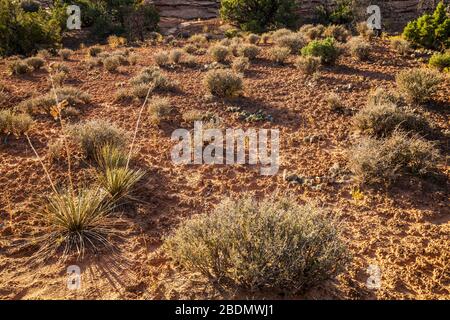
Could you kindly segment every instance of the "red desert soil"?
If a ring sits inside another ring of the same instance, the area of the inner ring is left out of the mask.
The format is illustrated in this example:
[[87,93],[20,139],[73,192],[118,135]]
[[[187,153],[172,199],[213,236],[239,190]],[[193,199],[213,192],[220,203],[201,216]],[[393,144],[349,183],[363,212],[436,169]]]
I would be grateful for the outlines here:
[[[409,57],[401,57],[390,49],[386,40],[375,40],[371,61],[359,62],[349,56],[343,56],[335,67],[325,67],[318,78],[305,77],[294,65],[294,56],[286,66],[278,66],[268,59],[268,46],[262,46],[263,52],[246,76],[244,96],[234,101],[208,100],[202,82],[205,72],[204,65],[212,61],[207,55],[197,56],[198,67],[178,66],[163,71],[179,84],[178,92],[161,94],[170,98],[174,107],[170,119],[157,126],[145,118],[138,133],[138,150],[134,165],[149,171],[137,194],[138,201],[122,209],[124,238],[116,240],[119,252],[85,256],[83,262],[72,260],[61,263],[53,260],[38,264],[32,256],[37,249],[26,245],[34,242],[30,235],[38,223],[36,214],[42,197],[51,190],[42,169],[25,138],[9,138],[8,143],[0,146],[0,299],[101,299],[242,298],[244,294],[227,295],[215,289],[198,275],[174,270],[165,258],[156,253],[164,236],[173,230],[181,220],[208,210],[226,196],[236,196],[249,190],[261,196],[277,191],[290,191],[300,202],[313,201],[329,209],[341,219],[344,235],[354,259],[346,271],[336,279],[295,298],[366,299],[450,299],[450,211],[448,205],[448,165],[444,162],[439,166],[445,181],[407,177],[391,188],[361,188],[363,199],[354,199],[351,193],[356,184],[351,182],[325,184],[320,191],[304,185],[291,184],[283,179],[283,172],[307,176],[323,176],[337,162],[344,168],[346,163],[345,150],[354,140],[350,114],[333,112],[326,107],[325,97],[331,92],[337,92],[347,108],[356,111],[363,107],[371,90],[378,87],[395,88],[395,74],[402,69],[419,66],[421,62]],[[172,131],[178,128],[191,128],[182,119],[182,113],[194,109],[217,113],[222,119],[223,127],[238,128],[276,128],[280,130],[281,160],[278,176],[262,177],[257,166],[195,165],[174,166],[170,157]],[[86,49],[77,50],[69,61],[63,62],[71,69],[67,85],[79,88],[92,95],[92,103],[80,108],[82,114],[69,122],[99,118],[109,120],[132,133],[141,103],[120,104],[114,101],[114,93],[143,67],[153,65],[153,53],[171,46],[158,44],[132,48],[139,55],[138,65],[121,67],[117,73],[110,73],[99,66],[89,70],[85,64]],[[11,107],[23,100],[50,91],[48,73],[43,71],[20,77],[8,75],[5,60],[0,62],[1,83],[11,92],[5,107]],[[448,76],[435,97],[433,105],[418,109],[442,132],[449,129],[448,120],[450,89]],[[60,135],[59,124],[48,115],[34,117],[36,121],[29,135],[39,154],[45,156],[48,143]],[[273,122],[266,121],[246,123],[225,110],[236,105],[250,111],[262,110],[273,117]],[[66,268],[77,263],[82,269],[82,289],[70,292],[66,285]],[[367,270],[370,264],[379,265],[382,274],[380,290],[369,290],[366,286]],[[52,164],[45,158],[52,178],[63,184],[68,167],[62,162]],[[93,169],[80,159],[73,168],[77,179],[92,181]],[[436,139],[443,154],[448,154],[448,135],[440,134]],[[303,138],[312,134],[322,135],[323,139],[316,143],[304,143]],[[61,61],[56,57],[48,61]]]

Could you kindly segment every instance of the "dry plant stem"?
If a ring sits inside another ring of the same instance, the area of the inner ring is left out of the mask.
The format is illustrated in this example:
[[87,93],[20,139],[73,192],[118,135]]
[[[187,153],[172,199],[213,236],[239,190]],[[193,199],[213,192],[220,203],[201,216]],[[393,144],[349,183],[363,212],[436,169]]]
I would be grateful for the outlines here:
[[29,144],[44,170],[45,173],[47,177],[54,192],[57,193],[57,191],[53,182],[46,167],[42,161],[41,157],[39,155],[31,142],[31,141],[27,133],[25,133],[25,135]]
[[[68,166],[68,175],[70,188],[72,195],[74,190],[73,187],[73,183],[71,173],[71,161],[70,154],[67,141],[65,127],[62,119],[61,110],[57,107],[58,117],[63,134],[63,140],[65,148],[67,158]],[[56,89],[54,85],[54,81],[51,72],[49,72],[49,76],[51,81],[52,89],[54,93],[56,105],[57,106],[59,105],[58,97],[57,96]]]
[[139,112],[138,119],[137,118],[136,124],[130,149],[127,160],[126,167],[128,169],[135,142],[142,114],[143,111],[146,104],[151,91],[154,88],[150,87],[147,92],[146,98],[145,99],[143,103]]

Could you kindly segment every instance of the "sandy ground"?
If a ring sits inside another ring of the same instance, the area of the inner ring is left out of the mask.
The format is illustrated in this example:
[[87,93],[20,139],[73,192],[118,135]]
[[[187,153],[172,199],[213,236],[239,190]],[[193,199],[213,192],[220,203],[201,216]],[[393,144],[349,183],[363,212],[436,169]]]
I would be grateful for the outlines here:
[[[293,56],[285,66],[278,66],[268,59],[267,46],[263,46],[261,58],[254,62],[246,76],[244,96],[236,101],[207,100],[202,80],[205,72],[203,65],[212,62],[206,55],[198,56],[198,67],[179,66],[163,70],[169,77],[180,84],[177,92],[160,94],[171,98],[174,108],[169,119],[156,126],[146,116],[138,133],[138,153],[133,165],[146,169],[149,174],[139,186],[138,201],[123,208],[120,213],[125,222],[121,228],[125,236],[115,240],[119,252],[85,256],[83,261],[58,262],[56,257],[43,263],[35,262],[32,233],[39,223],[37,216],[41,199],[50,189],[42,169],[24,138],[9,138],[7,143],[0,146],[0,299],[127,299],[224,298],[261,297],[245,292],[225,293],[213,287],[198,275],[174,270],[166,259],[157,252],[163,237],[176,227],[181,220],[208,210],[226,196],[236,196],[245,191],[252,191],[261,196],[276,191],[290,191],[302,202],[313,201],[331,210],[342,222],[343,233],[354,259],[346,271],[334,280],[295,298],[366,299],[450,299],[450,211],[448,207],[448,167],[445,161],[439,165],[445,178],[440,180],[406,177],[391,188],[361,188],[362,199],[353,199],[351,192],[355,186],[352,181],[324,184],[321,190],[289,183],[283,179],[283,172],[312,177],[326,175],[335,162],[346,167],[345,149],[352,143],[351,113],[363,107],[370,91],[376,87],[394,88],[395,74],[402,69],[419,66],[421,62],[409,57],[402,57],[391,51],[386,40],[375,40],[371,60],[361,63],[348,56],[343,56],[336,66],[324,68],[318,78],[305,77],[293,64]],[[258,166],[193,165],[175,166],[170,157],[172,130],[192,127],[182,120],[182,113],[193,109],[216,113],[222,120],[223,126],[229,128],[278,128],[281,133],[281,164],[279,174],[272,177],[260,176]],[[66,84],[80,88],[92,96],[90,105],[80,107],[81,115],[69,122],[91,119],[107,119],[132,133],[139,109],[139,102],[124,104],[114,102],[114,92],[142,68],[153,64],[152,55],[165,45],[149,45],[132,49],[139,55],[138,65],[121,67],[115,74],[98,67],[88,70],[84,63],[86,49],[78,50],[70,61],[64,62],[70,69],[70,76]],[[7,87],[10,95],[5,107],[11,107],[27,98],[40,95],[50,90],[47,71],[41,71],[18,78],[7,75],[6,61],[0,61],[1,83]],[[449,129],[450,86],[448,77],[436,96],[433,105],[418,109],[442,132]],[[39,154],[46,155],[48,142],[60,136],[59,125],[49,115],[35,116],[36,122],[29,135]],[[238,119],[225,108],[237,105],[248,111],[262,110],[275,120],[248,123]],[[82,288],[75,291],[67,290],[66,267],[73,264],[80,265],[82,272]],[[327,109],[324,99],[329,92],[336,92],[350,111],[346,113],[338,113]],[[372,263],[381,269],[381,287],[377,290],[367,289],[368,268]],[[78,180],[92,181],[93,170],[84,160],[75,162],[73,169]],[[52,178],[61,183],[67,178],[65,162],[52,164],[45,158]],[[448,135],[433,136],[444,155],[448,155]],[[305,143],[303,137],[320,134],[322,139],[316,143]],[[283,298],[268,293],[262,297]]]

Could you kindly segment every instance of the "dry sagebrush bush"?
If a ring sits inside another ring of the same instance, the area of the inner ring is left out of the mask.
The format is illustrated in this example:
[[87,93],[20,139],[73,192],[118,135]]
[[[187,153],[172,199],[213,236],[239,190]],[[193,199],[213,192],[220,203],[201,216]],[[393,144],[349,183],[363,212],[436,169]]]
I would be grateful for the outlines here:
[[240,94],[243,88],[243,82],[242,77],[228,70],[224,69],[218,69],[214,70],[211,70],[206,74],[204,82],[209,92],[214,96],[230,98],[236,96]]
[[102,48],[97,46],[93,46],[88,49],[88,55],[92,57],[97,57],[97,55],[101,53],[103,50]]
[[342,102],[342,99],[338,94],[334,93],[329,93],[325,98],[326,103],[328,108],[333,111],[341,110],[345,107],[344,106]]
[[233,61],[231,66],[233,71],[237,73],[243,73],[247,70],[248,70],[250,66],[250,62],[248,58],[244,57],[236,57]]
[[397,37],[390,39],[390,46],[397,52],[402,55],[406,55],[410,52],[411,46],[410,48],[410,44],[408,41],[398,37]]
[[106,70],[110,72],[113,72],[117,70],[117,69],[121,64],[119,58],[116,56],[110,56],[112,57],[108,57],[103,60],[103,65]]
[[251,44],[256,44],[260,41],[261,37],[259,35],[255,34],[249,34],[247,37],[247,41]]
[[289,35],[293,33],[291,30],[284,28],[282,28],[277,30],[272,33],[272,37],[273,41],[275,41],[279,38],[284,36]]
[[97,152],[106,145],[120,149],[125,147],[127,139],[127,135],[125,131],[117,127],[112,123],[102,120],[93,120],[68,126],[68,133],[73,140],[80,145],[83,153],[87,158],[95,159]]
[[246,195],[238,199],[225,199],[211,213],[198,216],[184,222],[178,227],[173,235],[164,240],[163,249],[177,264],[186,269],[199,272],[205,276],[229,285],[237,286],[252,290],[261,290],[268,289],[291,294],[298,293],[333,277],[344,269],[349,260],[346,247],[340,239],[340,234],[335,221],[326,217],[322,210],[312,205],[300,205],[290,198],[279,198],[271,197],[258,201]]
[[288,58],[291,52],[290,48],[282,47],[275,46],[269,50],[269,55],[271,59],[272,60],[277,63],[280,64],[284,64]]
[[359,35],[360,36],[364,38],[369,40],[373,38],[374,37],[374,33],[372,29],[369,28],[366,21],[362,22],[361,22],[356,25],[356,29]]
[[28,132],[33,122],[32,118],[27,114],[21,114],[23,113],[16,114],[9,110],[0,110],[0,134],[9,135],[11,134],[17,137],[24,134]]
[[389,184],[395,182],[401,174],[409,173],[422,175],[435,169],[439,156],[439,152],[433,143],[425,140],[416,135],[412,136],[400,131],[394,131],[390,137],[383,139],[378,139],[370,137],[361,137],[358,143],[349,150],[348,155],[349,160],[348,167],[355,175],[360,182],[368,184],[378,184],[376,183]]
[[310,75],[316,73],[319,69],[321,64],[321,60],[320,57],[308,56],[301,56],[296,59],[296,66],[304,73],[308,75]]
[[60,57],[64,60],[67,60],[72,56],[73,52],[73,51],[69,49],[60,49],[58,53]]
[[57,251],[62,249],[63,256],[75,253],[82,257],[86,251],[95,252],[102,248],[111,247],[110,236],[118,233],[110,216],[113,207],[106,199],[107,193],[99,188],[91,189],[83,188],[77,191],[65,190],[53,193],[47,198],[47,202],[43,210],[42,216],[48,228],[47,233],[42,237],[43,245],[39,250],[44,254],[53,254]]
[[368,105],[390,104],[398,105],[399,101],[399,97],[392,92],[384,89],[385,88],[376,88],[375,90],[369,93],[368,101]]
[[381,137],[388,136],[397,129],[401,129],[406,131],[423,132],[427,132],[430,128],[426,119],[408,110],[399,108],[392,104],[387,103],[385,104],[369,104],[358,112],[353,118],[353,124],[359,131],[372,136]]
[[183,49],[186,53],[193,54],[195,54],[196,53],[198,49],[196,45],[192,44],[188,44],[184,46]]
[[209,55],[213,58],[214,61],[221,63],[225,61],[229,53],[229,49],[226,47],[218,44],[210,47],[208,51]]
[[114,35],[112,35],[107,38],[108,45],[112,48],[115,48],[126,45],[127,43],[127,39],[123,37],[121,37]]
[[169,54],[166,52],[161,51],[154,55],[154,59],[156,64],[159,66],[164,66],[168,65],[170,59],[169,58]]
[[59,87],[55,89],[54,93],[53,90],[44,95],[40,97],[32,98],[21,102],[17,107],[17,109],[31,114],[49,112],[50,107],[56,105],[55,98],[55,93],[59,102],[66,100],[70,105],[74,105],[85,104],[89,103],[91,99],[90,95],[77,88],[67,86],[63,87]]
[[11,75],[20,75],[28,73],[32,71],[34,69],[28,65],[25,61],[19,59],[11,61],[8,65],[8,69]]
[[239,56],[242,56],[247,58],[250,60],[256,59],[260,52],[260,48],[258,46],[251,44],[242,44],[237,47],[237,52]]
[[300,33],[304,34],[307,38],[311,40],[315,40],[321,38],[325,30],[325,28],[323,25],[319,24],[315,26],[311,25],[305,25],[300,28]]
[[144,85],[153,90],[162,90],[160,91],[172,90],[176,88],[177,84],[162,73],[160,68],[152,66],[153,67],[148,67],[143,69],[139,74],[131,79],[130,82],[133,87],[140,85]]
[[159,124],[161,120],[167,117],[170,113],[171,109],[172,109],[170,100],[168,98],[154,97],[149,103],[147,111],[148,111],[149,116],[152,123]]
[[439,73],[433,70],[426,69],[420,68],[415,69],[404,70],[397,74],[396,78],[396,82],[398,89],[403,96],[408,102],[415,103],[422,103],[431,100],[433,95],[437,90],[440,83],[442,79]]
[[274,43],[279,47],[281,47],[288,48],[292,54],[298,54],[300,49],[306,44],[306,42],[302,34],[298,33],[291,33],[286,35],[278,37],[274,39]]
[[360,37],[352,37],[348,42],[348,48],[351,55],[356,58],[360,60],[366,60],[368,59],[370,55],[371,45],[362,38]]
[[168,55],[169,55],[169,61],[174,64],[179,64],[184,54],[184,52],[180,49],[174,49],[170,51]]
[[37,57],[32,57],[25,59],[25,63],[34,70],[38,70],[42,68],[44,66],[45,62],[46,61],[41,58]]
[[348,38],[349,38],[351,34],[350,33],[344,26],[340,25],[331,25],[327,27],[326,27],[323,33],[324,37],[331,37],[340,42],[346,42]]
[[194,34],[196,35],[192,35],[187,41],[198,46],[207,46],[208,44],[208,40],[206,37],[206,36],[199,34]]

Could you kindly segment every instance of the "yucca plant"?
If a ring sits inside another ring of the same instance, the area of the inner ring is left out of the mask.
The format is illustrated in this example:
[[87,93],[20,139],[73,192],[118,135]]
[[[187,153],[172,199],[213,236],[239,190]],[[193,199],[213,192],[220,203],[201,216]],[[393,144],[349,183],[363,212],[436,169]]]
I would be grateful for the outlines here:
[[98,179],[100,184],[104,189],[108,191],[112,198],[112,199],[116,201],[124,198],[128,198],[131,194],[134,189],[137,182],[140,181],[145,174],[145,172],[139,169],[138,170],[134,170],[127,167],[118,167],[116,168],[108,168],[103,172],[98,174]]
[[43,210],[43,215],[51,230],[44,237],[46,241],[44,246],[39,252],[57,250],[63,247],[63,256],[75,252],[82,257],[87,249],[96,252],[101,247],[112,247],[111,243],[107,237],[114,233],[113,220],[109,220],[109,214],[113,208],[111,202],[107,201],[107,193],[103,190],[99,188],[94,189],[82,188],[76,192],[72,190],[54,191],[47,198],[47,203]]
[[95,159],[100,169],[104,170],[125,167],[127,163],[127,155],[122,149],[110,144],[106,144],[96,152]]

